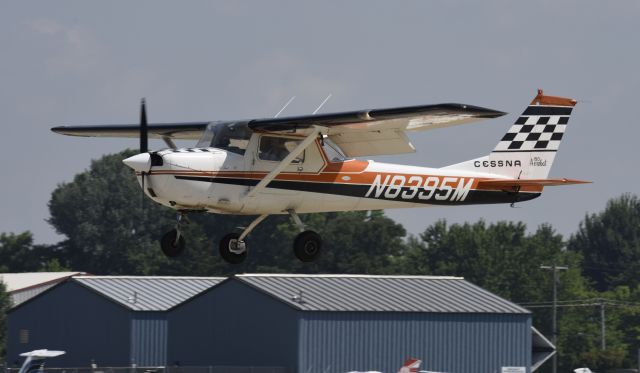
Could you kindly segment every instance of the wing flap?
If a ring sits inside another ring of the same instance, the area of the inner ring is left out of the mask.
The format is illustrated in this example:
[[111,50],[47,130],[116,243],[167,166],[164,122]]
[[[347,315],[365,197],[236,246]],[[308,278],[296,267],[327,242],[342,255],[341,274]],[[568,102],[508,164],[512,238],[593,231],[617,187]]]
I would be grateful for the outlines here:
[[[114,137],[135,138],[139,137],[140,132],[140,128],[138,124],[124,124],[122,125],[106,125],[84,126],[63,126],[53,127],[51,130],[56,133],[72,136],[91,137]],[[161,139],[165,137],[176,139],[199,139],[202,133],[210,122],[187,122],[185,123],[164,123],[148,124],[148,133],[150,138],[156,138]]]
[[384,154],[399,154],[413,152],[416,150],[408,139],[404,132],[397,130],[388,130],[384,131],[352,132],[347,132],[329,135],[330,139],[339,146],[346,156],[350,157],[369,156]]

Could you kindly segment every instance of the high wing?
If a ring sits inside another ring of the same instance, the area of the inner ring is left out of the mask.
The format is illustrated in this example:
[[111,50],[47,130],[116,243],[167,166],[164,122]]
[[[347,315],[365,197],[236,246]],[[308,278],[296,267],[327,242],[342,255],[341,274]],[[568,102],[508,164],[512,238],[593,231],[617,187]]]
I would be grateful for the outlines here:
[[[406,153],[416,151],[406,135],[406,131],[420,131],[446,127],[473,122],[484,119],[500,117],[506,113],[476,106],[450,103],[444,104],[365,110],[337,113],[248,120],[249,129],[257,131],[283,133],[294,132],[304,134],[312,132],[314,125],[328,128],[328,137],[339,146],[348,157]],[[128,124],[124,125],[62,126],[51,128],[53,132],[74,136],[97,137],[139,137],[140,125]],[[190,122],[186,123],[148,124],[148,133],[150,138],[191,139],[199,139],[202,133],[210,122]]]
[[[73,136],[92,137],[122,137],[137,138],[140,134],[140,124],[126,124],[122,125],[116,124],[108,124],[106,125],[80,126],[63,126],[53,127],[51,131],[61,134]],[[187,122],[183,123],[168,123],[148,124],[148,134],[150,138],[154,138],[191,139],[198,140],[207,126],[211,122]]]
[[328,127],[328,137],[339,146],[347,156],[352,157],[372,155],[408,153],[416,150],[406,136],[405,131],[420,131],[446,127],[473,122],[480,120],[499,117],[507,114],[502,112],[480,107],[461,104],[449,103],[443,104],[367,110],[338,113],[252,120],[248,124],[251,129],[272,132],[286,132],[297,131],[304,132],[315,125]]

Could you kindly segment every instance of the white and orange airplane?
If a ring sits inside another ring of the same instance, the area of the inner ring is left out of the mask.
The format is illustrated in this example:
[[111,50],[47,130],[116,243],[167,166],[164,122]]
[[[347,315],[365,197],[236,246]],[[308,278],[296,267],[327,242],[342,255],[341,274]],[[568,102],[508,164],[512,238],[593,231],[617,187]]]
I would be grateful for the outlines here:
[[[423,370],[419,370],[422,363],[422,361],[414,358],[410,358],[404,363],[397,373],[444,373],[442,372],[429,371]],[[362,372],[356,371],[355,370],[347,373],[383,373],[379,371],[366,371]]]
[[[140,137],[140,153],[123,161],[133,169],[146,195],[153,200],[179,212],[177,226],[162,237],[161,248],[165,255],[173,258],[185,250],[185,240],[181,230],[187,213],[196,212],[259,216],[241,231],[228,233],[219,243],[220,255],[229,263],[240,263],[246,258],[248,246],[245,239],[254,228],[270,214],[289,214],[301,232],[294,240],[294,254],[303,262],[313,261],[321,251],[322,239],[317,233],[305,227],[297,214],[305,213],[421,207],[433,205],[512,204],[537,198],[546,186],[584,183],[583,181],[561,178],[547,178],[576,101],[572,99],[544,95],[541,89],[532,102],[501,139],[489,155],[441,168],[418,167],[354,159],[365,156],[407,153],[415,151],[406,134],[504,116],[504,112],[463,104],[444,104],[265,119],[185,123],[147,124],[145,104],[143,99],[140,125],[63,126],[52,128],[55,133],[76,136],[118,137]],[[169,148],[152,152],[147,149],[147,137],[163,139]],[[199,139],[194,148],[177,148],[172,139]]]

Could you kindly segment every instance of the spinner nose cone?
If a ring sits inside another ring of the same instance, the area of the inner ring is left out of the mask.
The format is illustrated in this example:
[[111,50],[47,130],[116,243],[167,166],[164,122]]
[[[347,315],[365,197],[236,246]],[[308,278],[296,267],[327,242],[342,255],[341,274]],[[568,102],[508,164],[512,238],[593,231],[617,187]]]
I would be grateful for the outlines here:
[[151,157],[149,153],[141,153],[123,160],[123,163],[137,172],[148,172],[151,167]]

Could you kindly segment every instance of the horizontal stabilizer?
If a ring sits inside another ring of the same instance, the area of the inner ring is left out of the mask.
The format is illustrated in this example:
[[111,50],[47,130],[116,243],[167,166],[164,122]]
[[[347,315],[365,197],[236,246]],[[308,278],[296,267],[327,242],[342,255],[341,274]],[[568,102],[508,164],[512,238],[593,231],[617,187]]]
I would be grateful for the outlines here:
[[554,179],[487,179],[479,181],[478,188],[505,189],[515,189],[523,187],[538,187],[553,186],[592,183],[590,181],[586,181],[574,179],[560,178],[556,178]]

